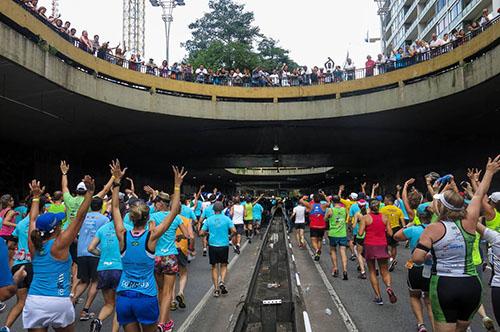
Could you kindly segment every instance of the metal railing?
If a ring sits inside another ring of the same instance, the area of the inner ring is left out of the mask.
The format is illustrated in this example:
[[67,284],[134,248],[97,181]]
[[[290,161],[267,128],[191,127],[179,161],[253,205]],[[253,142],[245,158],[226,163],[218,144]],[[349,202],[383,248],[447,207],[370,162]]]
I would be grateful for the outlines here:
[[[467,33],[461,38],[446,44],[412,56],[399,55],[394,59],[378,62],[371,68],[343,69],[338,68],[332,71],[294,72],[285,75],[281,74],[277,77],[272,75],[265,75],[261,72],[245,70],[245,75],[232,75],[233,71],[222,70],[214,72],[210,70],[205,74],[196,74],[195,69],[187,65],[167,68],[159,67],[146,63],[133,61],[111,54],[107,49],[91,50],[78,39],[62,32],[44,17],[33,11],[20,0],[13,0],[30,12],[37,18],[73,45],[95,56],[112,64],[149,75],[171,79],[206,84],[226,86],[253,87],[287,87],[332,84],[344,81],[355,80],[379,75],[427,61],[452,50],[467,42],[500,20],[500,15],[491,20],[487,25],[481,26],[476,30]],[[69,63],[68,58],[60,54],[61,58]],[[133,82],[119,82],[123,84],[133,84]]]

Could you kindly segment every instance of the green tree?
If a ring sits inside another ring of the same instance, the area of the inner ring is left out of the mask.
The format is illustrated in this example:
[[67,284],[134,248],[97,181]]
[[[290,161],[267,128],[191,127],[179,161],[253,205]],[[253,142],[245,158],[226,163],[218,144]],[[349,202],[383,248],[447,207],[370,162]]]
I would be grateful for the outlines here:
[[202,64],[210,68],[215,69],[222,67],[233,68],[247,68],[251,69],[258,65],[267,69],[273,69],[285,63],[292,67],[297,65],[289,56],[289,51],[278,46],[276,40],[266,37],[260,33],[259,27],[254,26],[254,13],[245,10],[245,6],[234,2],[234,0],[209,0],[209,7],[210,11],[189,25],[192,35],[191,39],[181,45],[187,49],[186,60],[196,67]]

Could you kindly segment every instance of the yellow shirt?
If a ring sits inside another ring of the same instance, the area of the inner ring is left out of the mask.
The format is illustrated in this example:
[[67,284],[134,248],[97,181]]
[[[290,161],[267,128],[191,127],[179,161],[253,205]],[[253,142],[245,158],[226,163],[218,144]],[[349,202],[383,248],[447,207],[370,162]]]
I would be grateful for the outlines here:
[[393,205],[387,205],[380,209],[380,213],[381,213],[386,216],[386,217],[390,223],[392,229],[393,228],[403,226],[400,224],[400,220],[404,218],[403,213],[401,209]]
[[[186,239],[182,239],[181,241],[177,242],[176,243],[177,248],[180,250],[187,256],[188,252],[188,240]],[[191,223],[191,219],[186,218],[180,215],[178,215],[182,220],[185,227],[189,229]],[[176,231],[176,236],[180,235],[184,235],[183,234],[180,228],[178,227]]]

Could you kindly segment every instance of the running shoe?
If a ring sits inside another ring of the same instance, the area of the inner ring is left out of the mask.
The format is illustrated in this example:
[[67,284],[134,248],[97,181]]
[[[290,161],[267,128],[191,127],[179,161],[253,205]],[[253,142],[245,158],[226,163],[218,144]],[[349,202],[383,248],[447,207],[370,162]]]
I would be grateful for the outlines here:
[[221,290],[218,289],[214,290],[213,295],[213,296],[217,298],[218,297],[220,296],[220,291]]
[[6,306],[7,306],[5,302],[1,302],[0,300],[0,312],[1,314],[4,310],[5,312]]
[[170,321],[166,323],[162,323],[158,324],[158,331],[161,332],[169,332],[173,331],[174,326],[174,322],[175,321],[171,320]]
[[90,325],[90,332],[100,332],[102,327],[102,323],[99,318],[98,320],[97,318],[95,319],[93,319]]
[[322,240],[322,244],[325,245],[326,245],[326,239],[323,238]]
[[420,332],[426,332],[428,331],[425,326],[424,324],[419,324],[417,327],[417,331]]
[[390,287],[386,289],[388,295],[391,303],[393,304],[397,302],[397,298],[392,288],[390,288]]
[[87,311],[82,310],[80,314],[80,321],[87,321],[94,318],[95,314]]
[[235,246],[234,249],[235,253],[239,255],[240,253],[240,249],[239,245]]
[[347,272],[344,271],[343,274],[343,280],[348,280],[348,277]]
[[182,309],[186,308],[185,299],[184,295],[183,294],[179,294],[176,296],[176,300],[180,308]]
[[391,261],[389,267],[389,272],[393,272],[397,264],[397,260],[395,259]]
[[494,323],[492,319],[486,316],[486,317],[483,318],[482,321],[484,327],[487,331],[491,331],[494,330]]
[[10,332],[10,330],[7,326],[3,326],[5,327],[0,328],[0,332]]
[[352,254],[350,258],[348,258],[352,261],[355,261],[356,259],[356,257],[353,253],[353,256]]
[[248,243],[251,244],[252,243],[252,239],[250,236],[248,239]]
[[174,302],[171,302],[170,309],[170,311],[176,311],[177,309],[177,304],[174,300]]
[[366,273],[364,272],[360,272],[358,276],[359,279],[367,279]]
[[228,294],[227,288],[226,288],[224,283],[222,282],[220,282],[219,287],[222,295],[224,295]]
[[377,298],[377,297],[373,299],[373,302],[379,305],[383,305],[383,301],[381,297],[379,298]]
[[314,259],[315,261],[319,261],[320,259],[320,255],[317,251],[315,255],[314,254]]
[[338,270],[334,270],[332,273],[332,276],[335,278],[339,277],[338,276]]
[[203,248],[203,254],[202,254],[205,258],[207,255],[207,249],[205,248]]

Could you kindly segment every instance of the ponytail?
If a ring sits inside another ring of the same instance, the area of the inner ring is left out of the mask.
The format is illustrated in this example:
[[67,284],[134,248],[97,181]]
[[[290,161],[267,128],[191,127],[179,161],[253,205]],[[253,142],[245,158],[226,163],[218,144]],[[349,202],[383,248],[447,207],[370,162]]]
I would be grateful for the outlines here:
[[366,205],[362,205],[360,208],[360,211],[363,216],[367,215],[367,210]]
[[39,230],[36,229],[32,230],[32,231],[30,236],[33,244],[36,250],[37,251],[41,251],[43,247],[43,242],[51,237],[52,232],[43,232]]

